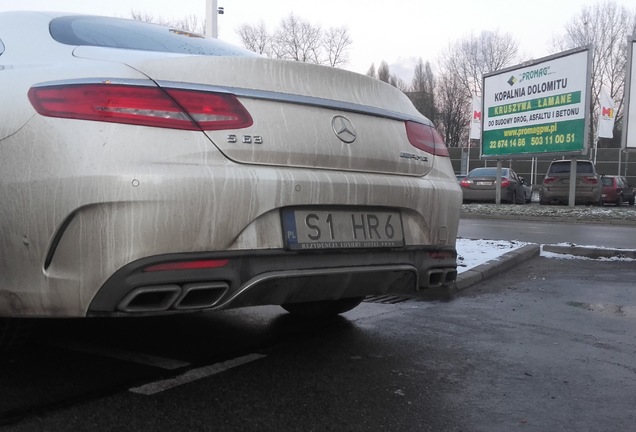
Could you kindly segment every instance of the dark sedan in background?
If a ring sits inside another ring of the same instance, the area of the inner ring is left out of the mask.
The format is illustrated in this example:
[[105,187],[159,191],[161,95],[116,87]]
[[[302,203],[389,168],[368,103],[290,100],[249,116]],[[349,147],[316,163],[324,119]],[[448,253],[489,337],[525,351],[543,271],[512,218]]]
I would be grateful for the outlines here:
[[[478,202],[496,202],[496,191],[497,167],[481,167],[471,170],[467,176],[460,181],[460,185],[463,193],[463,203]],[[514,170],[510,168],[502,168],[501,179],[501,202],[517,204],[525,204],[528,200],[526,196],[527,192],[523,185],[523,178],[518,176]]]

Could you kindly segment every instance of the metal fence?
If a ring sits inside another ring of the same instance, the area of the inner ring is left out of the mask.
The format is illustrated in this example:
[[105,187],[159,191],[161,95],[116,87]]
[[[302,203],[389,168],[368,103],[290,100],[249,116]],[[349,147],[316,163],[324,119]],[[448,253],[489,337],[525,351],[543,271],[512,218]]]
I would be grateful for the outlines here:
[[[599,174],[614,175],[622,175],[627,177],[629,184],[636,185],[636,152],[625,152],[620,149],[615,148],[605,149],[600,148],[596,157],[596,169]],[[551,161],[557,159],[561,159],[561,157],[547,157],[533,158],[530,157],[522,159],[502,159],[502,166],[514,169],[519,175],[524,177],[533,184],[541,184]],[[492,166],[496,166],[496,160],[490,159],[491,160],[480,159],[480,148],[471,148],[467,166],[469,170],[477,167]],[[454,169],[457,174],[465,174],[462,170],[462,152],[467,152],[467,149],[457,148],[449,148],[451,160]],[[579,156],[580,159],[588,158],[585,156]],[[571,158],[567,155],[566,159]]]

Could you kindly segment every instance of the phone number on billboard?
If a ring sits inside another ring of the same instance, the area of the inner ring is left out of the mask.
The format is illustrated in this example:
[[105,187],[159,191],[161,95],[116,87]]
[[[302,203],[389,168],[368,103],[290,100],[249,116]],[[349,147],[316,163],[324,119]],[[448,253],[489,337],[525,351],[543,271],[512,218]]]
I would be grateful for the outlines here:
[[542,136],[536,136],[528,138],[502,139],[489,141],[489,149],[514,148],[523,148],[528,144],[531,146],[539,146],[556,144],[573,143],[575,142],[575,133],[568,133],[566,134],[557,134]]

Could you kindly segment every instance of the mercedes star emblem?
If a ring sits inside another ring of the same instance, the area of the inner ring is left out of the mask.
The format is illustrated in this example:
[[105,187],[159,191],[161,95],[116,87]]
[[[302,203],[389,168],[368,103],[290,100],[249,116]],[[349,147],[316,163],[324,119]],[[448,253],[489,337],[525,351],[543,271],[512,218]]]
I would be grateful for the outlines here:
[[338,115],[333,117],[331,124],[334,132],[339,139],[345,143],[351,143],[355,141],[357,135],[353,125],[350,120],[343,116]]

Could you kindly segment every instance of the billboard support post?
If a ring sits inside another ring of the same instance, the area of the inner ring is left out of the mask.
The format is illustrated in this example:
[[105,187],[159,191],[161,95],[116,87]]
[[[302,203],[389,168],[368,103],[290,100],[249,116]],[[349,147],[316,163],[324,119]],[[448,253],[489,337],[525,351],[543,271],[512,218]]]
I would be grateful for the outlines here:
[[627,152],[636,150],[636,69],[635,65],[636,59],[636,33],[627,38],[627,52],[628,56],[627,63],[627,68],[625,78],[625,100],[623,112],[622,148]]
[[577,160],[575,156],[572,156],[571,159],[570,173],[569,184],[569,204],[568,202],[569,207],[575,207],[576,178],[577,170]]
[[500,204],[501,202],[501,194],[502,172],[502,163],[501,159],[497,159],[496,178],[496,204]]

